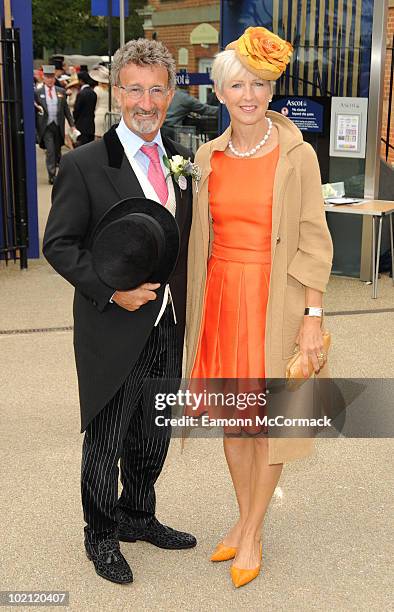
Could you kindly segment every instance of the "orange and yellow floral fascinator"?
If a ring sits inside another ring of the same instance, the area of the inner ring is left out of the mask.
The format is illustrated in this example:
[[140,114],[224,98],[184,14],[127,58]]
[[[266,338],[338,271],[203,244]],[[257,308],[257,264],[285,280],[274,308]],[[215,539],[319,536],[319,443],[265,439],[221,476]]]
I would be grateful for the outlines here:
[[282,75],[290,61],[293,50],[293,46],[288,42],[263,27],[248,27],[241,37],[226,46],[226,50],[231,49],[235,51],[238,58],[245,68],[262,79],[267,80],[276,80]]

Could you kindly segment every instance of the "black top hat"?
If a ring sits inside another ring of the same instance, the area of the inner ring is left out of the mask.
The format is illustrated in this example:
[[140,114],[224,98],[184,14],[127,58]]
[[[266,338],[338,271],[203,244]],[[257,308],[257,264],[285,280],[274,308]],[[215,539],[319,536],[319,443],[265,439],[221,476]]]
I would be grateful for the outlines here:
[[128,290],[133,289],[146,282],[157,282],[162,284],[167,282],[175,266],[179,250],[179,231],[177,223],[172,214],[163,206],[152,200],[145,198],[128,198],[117,203],[104,214],[97,224],[93,232],[91,242],[91,250],[94,269],[101,280],[107,285],[117,290]]

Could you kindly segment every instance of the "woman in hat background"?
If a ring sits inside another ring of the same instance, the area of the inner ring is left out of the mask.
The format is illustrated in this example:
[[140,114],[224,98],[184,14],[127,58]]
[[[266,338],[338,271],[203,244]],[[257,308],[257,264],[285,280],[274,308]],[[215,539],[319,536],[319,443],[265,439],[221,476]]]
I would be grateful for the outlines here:
[[[107,129],[106,120],[105,121],[106,114],[109,110],[109,72],[108,68],[102,65],[97,65],[90,70],[89,75],[97,84],[94,88],[97,98],[95,110],[95,139],[101,138]],[[112,95],[111,102],[111,112],[119,112],[119,107],[115,98]]]
[[[71,114],[73,114],[75,103],[75,101],[79,91],[79,80],[76,72],[69,77],[68,81],[65,86],[67,98],[67,103],[69,107]],[[74,143],[76,139],[75,134],[69,127],[66,123],[65,130],[65,142],[66,146],[70,149],[74,149]]]
[[[297,338],[302,352],[304,376],[311,358],[315,372],[326,372],[321,325],[322,299],[331,269],[332,245],[325,219],[318,162],[313,148],[303,141],[302,134],[284,115],[267,110],[273,94],[273,84],[284,72],[292,54],[292,45],[262,27],[252,27],[215,57],[212,72],[216,95],[229,112],[231,123],[224,134],[200,147],[195,160],[203,174],[196,192],[189,249],[187,324],[187,356],[186,375],[195,378],[217,378],[247,379],[284,378],[286,365]],[[230,570],[233,583],[239,588],[259,575],[262,553],[261,533],[267,509],[281,474],[283,463],[310,454],[312,442],[307,439],[270,439],[266,436],[250,436],[244,431],[241,437],[224,436],[224,450],[239,506],[239,518],[213,552],[211,561],[234,560]]]

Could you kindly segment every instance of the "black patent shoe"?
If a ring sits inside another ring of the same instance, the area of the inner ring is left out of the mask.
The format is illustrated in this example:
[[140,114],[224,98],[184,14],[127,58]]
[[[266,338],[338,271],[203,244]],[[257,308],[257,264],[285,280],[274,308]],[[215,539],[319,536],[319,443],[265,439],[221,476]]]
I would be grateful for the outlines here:
[[133,527],[130,518],[122,512],[119,515],[119,541],[134,542],[139,540],[148,542],[160,548],[176,550],[177,549],[186,549],[195,547],[197,543],[196,539],[193,535],[175,530],[160,523],[155,516],[146,527],[140,528]]
[[88,559],[92,561],[94,565],[97,574],[103,578],[118,584],[124,584],[133,582],[133,575],[130,567],[126,560],[121,553],[118,540],[108,539],[96,544],[92,544],[85,541],[85,548]]

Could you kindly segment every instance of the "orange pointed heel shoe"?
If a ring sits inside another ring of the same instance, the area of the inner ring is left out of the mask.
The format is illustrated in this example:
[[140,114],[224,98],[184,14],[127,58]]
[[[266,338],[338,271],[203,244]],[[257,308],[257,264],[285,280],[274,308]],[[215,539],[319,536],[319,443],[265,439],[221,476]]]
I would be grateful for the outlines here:
[[255,568],[251,569],[242,569],[232,565],[230,570],[232,581],[235,587],[238,588],[245,585],[255,579],[259,575],[261,567],[262,551],[262,545],[260,542],[260,561],[259,565]]
[[237,551],[237,547],[230,547],[226,545],[221,541],[216,547],[210,558],[211,561],[217,562],[226,561],[231,559],[235,557]]

